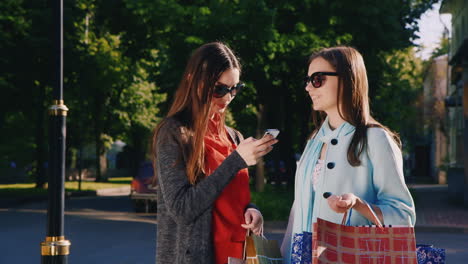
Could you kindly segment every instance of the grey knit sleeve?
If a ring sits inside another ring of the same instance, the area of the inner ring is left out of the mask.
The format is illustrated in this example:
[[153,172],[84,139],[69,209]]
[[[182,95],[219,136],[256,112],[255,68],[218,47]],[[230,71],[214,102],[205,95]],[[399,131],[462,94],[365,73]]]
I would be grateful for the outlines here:
[[179,139],[180,128],[173,125],[169,124],[162,126],[158,134],[156,152],[156,162],[158,174],[158,181],[161,193],[169,213],[175,222],[191,223],[204,212],[209,209],[225,187],[234,177],[240,170],[248,166],[236,150],[224,160],[224,161],[212,174],[200,181],[195,186],[189,183],[186,172],[186,165],[182,158],[182,146]]

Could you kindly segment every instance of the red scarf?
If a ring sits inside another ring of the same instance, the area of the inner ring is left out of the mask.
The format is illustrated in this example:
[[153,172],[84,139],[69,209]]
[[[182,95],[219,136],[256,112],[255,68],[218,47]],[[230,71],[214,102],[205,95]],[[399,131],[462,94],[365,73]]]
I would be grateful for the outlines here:
[[[214,242],[229,241],[245,241],[246,230],[240,226],[245,223],[244,216],[245,208],[250,202],[250,194],[248,169],[242,169],[237,174],[225,188],[215,202],[212,215],[212,226]],[[210,175],[225,159],[229,155],[236,149],[236,145],[229,140],[230,137],[225,128],[220,129],[220,119],[217,114],[213,119],[210,119],[207,132],[204,138],[205,148],[205,169],[206,175]]]

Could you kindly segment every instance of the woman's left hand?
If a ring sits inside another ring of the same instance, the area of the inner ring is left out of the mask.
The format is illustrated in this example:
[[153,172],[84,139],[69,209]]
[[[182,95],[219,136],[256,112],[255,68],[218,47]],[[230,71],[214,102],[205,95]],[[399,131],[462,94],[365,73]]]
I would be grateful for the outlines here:
[[[383,214],[379,206],[370,204],[360,198],[352,193],[347,193],[340,196],[334,195],[329,196],[331,197],[326,198],[329,205],[331,209],[337,213],[344,213],[349,209],[353,208],[362,215],[370,221],[375,224],[379,226],[383,225],[384,221]],[[369,205],[374,212],[368,209]]]
[[263,217],[262,215],[258,210],[253,208],[248,208],[250,209],[247,209],[244,215],[246,224],[242,224],[241,226],[246,229],[250,229],[255,235],[261,235],[263,227]]
[[333,195],[327,198],[327,201],[331,209],[337,213],[344,213],[348,210],[352,208],[356,205],[358,199],[357,195],[356,197],[353,193],[347,193],[339,196],[337,195]]

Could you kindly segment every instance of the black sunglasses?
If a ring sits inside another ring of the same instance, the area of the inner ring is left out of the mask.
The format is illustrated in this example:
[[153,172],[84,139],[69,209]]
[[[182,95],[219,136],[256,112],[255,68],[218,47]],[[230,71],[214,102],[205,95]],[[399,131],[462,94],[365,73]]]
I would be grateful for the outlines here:
[[304,78],[304,84],[307,86],[308,83],[311,82],[312,86],[316,88],[318,88],[322,86],[322,82],[326,79],[324,76],[338,76],[338,73],[334,72],[316,72],[311,75]]
[[241,89],[245,87],[245,84],[243,83],[239,83],[231,87],[228,86],[223,84],[215,85],[213,96],[216,98],[220,98],[224,97],[227,93],[230,93],[233,97],[237,95],[238,91],[239,93]]

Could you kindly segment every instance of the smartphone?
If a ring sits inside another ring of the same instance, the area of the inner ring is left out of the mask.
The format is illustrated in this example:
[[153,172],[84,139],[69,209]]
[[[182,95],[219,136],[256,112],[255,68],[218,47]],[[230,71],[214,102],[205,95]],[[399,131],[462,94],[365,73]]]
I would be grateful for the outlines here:
[[278,129],[266,129],[265,131],[264,138],[267,135],[271,135],[275,138],[277,137],[280,132]]

